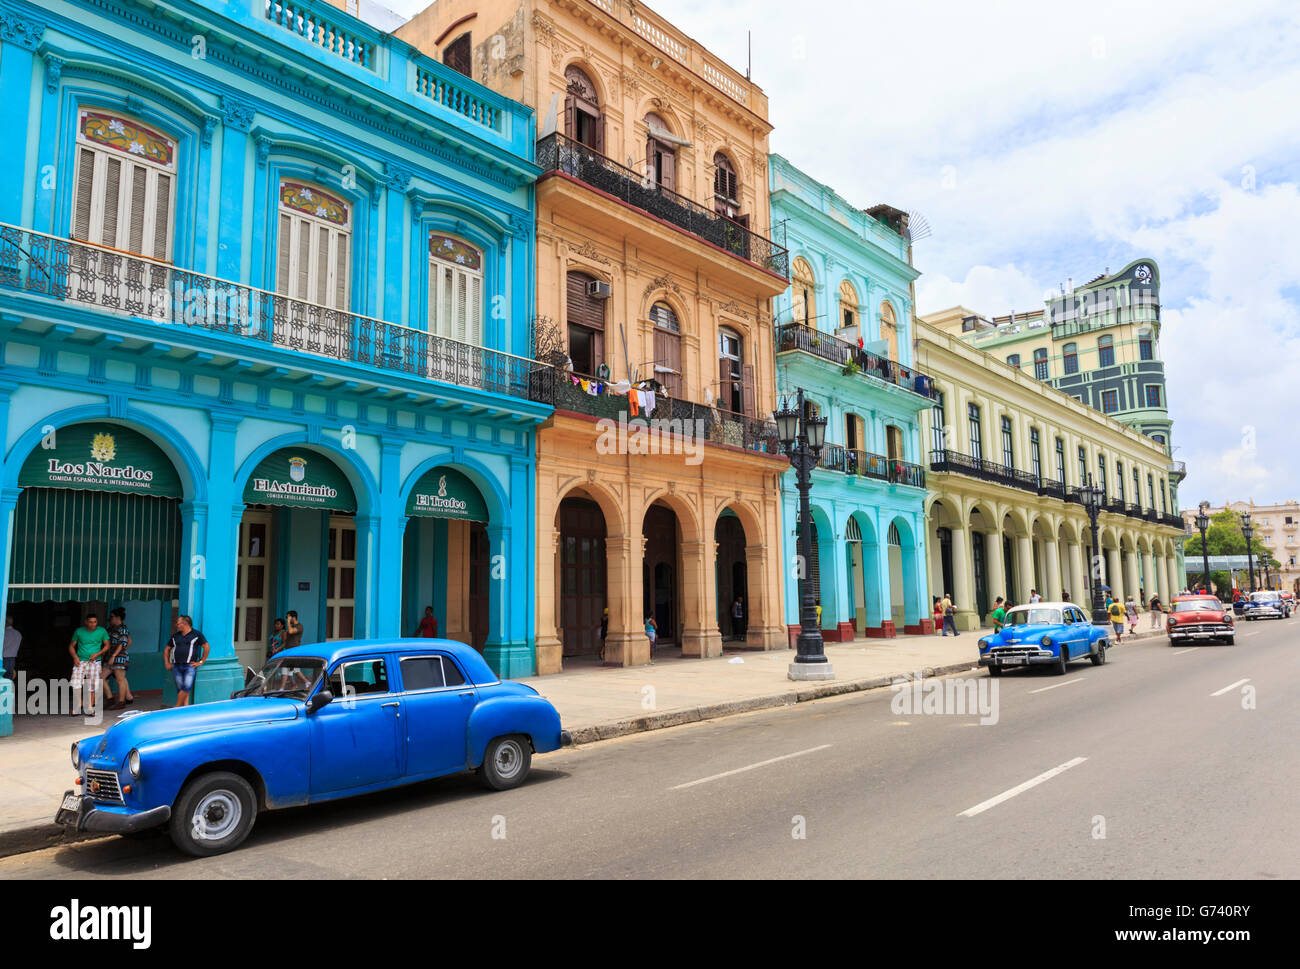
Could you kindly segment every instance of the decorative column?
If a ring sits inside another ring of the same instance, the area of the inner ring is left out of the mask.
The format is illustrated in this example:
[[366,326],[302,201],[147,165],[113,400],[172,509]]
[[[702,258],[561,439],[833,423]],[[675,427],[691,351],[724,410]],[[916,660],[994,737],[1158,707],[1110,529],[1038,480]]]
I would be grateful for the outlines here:
[[[1146,609],[1152,596],[1157,594],[1157,588],[1155,574],[1154,552],[1148,552],[1144,557],[1144,584],[1145,588],[1144,595],[1146,602],[1139,603],[1140,608]],[[1165,601],[1162,596],[1162,604]]]
[[536,651],[537,674],[542,675],[561,672],[562,668],[562,641],[559,635],[557,620],[557,604],[560,600],[562,568],[560,559],[562,552],[562,532],[558,529],[551,529],[549,543],[544,539],[538,542],[536,584],[537,606],[537,628]]
[[1086,610],[1091,607],[1087,605],[1088,601],[1087,584],[1085,576],[1083,547],[1080,542],[1068,543],[1068,555],[1070,566],[1070,591],[1072,600]]
[[715,565],[714,542],[710,541],[681,542],[680,549],[682,568],[682,590],[684,594],[684,625],[682,647],[682,656],[713,657],[722,656],[722,641],[716,618],[717,614],[716,587],[713,572]]
[[607,568],[607,599],[610,612],[610,622],[606,642],[606,664],[628,666],[646,664],[650,658],[649,641],[645,634],[640,614],[641,598],[637,593],[642,565],[644,537],[620,535],[606,538]]
[[[364,597],[374,610],[365,625],[377,638],[402,637],[403,543],[407,519],[401,499],[401,470],[400,463],[402,444],[400,440],[386,438],[381,440],[378,506],[373,515],[377,520],[376,539],[373,558],[367,565],[363,575],[361,557],[358,553],[357,578],[358,603]],[[358,534],[358,552],[362,551]],[[362,580],[368,579],[370,588]]]
[[1031,589],[1035,588],[1034,581],[1032,542],[1030,536],[1017,536],[1016,541],[1017,574],[1018,594],[1024,602],[1028,602]]
[[1044,554],[1044,588],[1039,591],[1045,599],[1053,600],[1058,597],[1062,589],[1060,569],[1060,551],[1058,539],[1048,539],[1043,542]]
[[1135,546],[1134,550],[1125,557],[1125,573],[1124,577],[1125,587],[1125,599],[1131,594],[1137,602],[1140,592],[1138,577],[1138,564],[1136,558],[1138,553]]
[[227,97],[222,101],[224,110],[220,180],[221,191],[218,221],[221,235],[217,258],[217,277],[229,280],[241,280],[246,278],[242,273],[243,259],[243,228],[248,210],[244,194],[248,157],[248,136],[256,110],[249,104]]
[[[0,42],[4,43],[0,56],[0,89],[6,93],[0,100],[0,128],[13,143],[25,147],[31,139],[30,118],[34,54],[43,36],[45,25],[34,19],[20,17],[17,12],[0,8]],[[0,221],[13,225],[25,225],[24,206],[32,173],[27,171],[21,153],[11,153],[7,164],[0,166]]]
[[[992,606],[999,595],[1005,599],[1007,595],[1003,540],[1000,528],[987,536],[985,557],[986,569],[986,585],[988,592],[990,609]],[[984,617],[978,617],[982,623]]]
[[[214,414],[211,419],[208,471],[208,498],[206,516],[195,513],[192,520],[193,535],[189,561],[182,561],[182,583],[192,582],[193,620],[211,644],[209,659],[197,678],[193,698],[195,703],[229,699],[230,693],[244,685],[243,667],[233,648],[234,634],[233,624],[236,582],[238,531],[244,508],[242,496],[235,491],[235,440],[240,419],[226,414]],[[164,677],[164,699],[175,703],[175,688],[171,676]]]
[[977,614],[972,569],[972,563],[970,543],[973,535],[967,525],[952,529],[952,550],[954,589],[950,590],[954,601],[955,619],[959,630],[979,629],[979,618]]
[[746,645],[767,650],[784,649],[788,645],[786,627],[782,615],[778,613],[779,604],[772,591],[779,587],[774,572],[780,569],[781,562],[770,562],[768,558],[769,546],[747,544],[745,549],[746,571],[748,580],[747,601],[748,612],[747,620]]
[[1123,579],[1119,549],[1117,547],[1101,551],[1106,559],[1106,577],[1105,584],[1110,586],[1110,594],[1112,598],[1122,601],[1123,595]]

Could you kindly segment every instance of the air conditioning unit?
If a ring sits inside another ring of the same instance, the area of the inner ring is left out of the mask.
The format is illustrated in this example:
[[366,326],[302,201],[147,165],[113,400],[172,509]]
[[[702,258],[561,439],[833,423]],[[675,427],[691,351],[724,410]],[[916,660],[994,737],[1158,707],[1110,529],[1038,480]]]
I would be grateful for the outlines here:
[[587,292],[588,296],[599,299],[609,299],[612,294],[611,287],[609,283],[599,280],[593,280],[588,283]]

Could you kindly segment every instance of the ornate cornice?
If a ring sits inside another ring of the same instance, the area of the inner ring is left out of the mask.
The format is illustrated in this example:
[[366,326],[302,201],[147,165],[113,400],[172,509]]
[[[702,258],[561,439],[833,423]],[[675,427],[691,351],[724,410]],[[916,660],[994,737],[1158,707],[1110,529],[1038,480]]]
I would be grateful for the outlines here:
[[242,132],[249,132],[254,116],[256,112],[252,105],[229,97],[222,97],[222,104],[224,111],[223,121],[226,126]]
[[398,192],[405,192],[408,187],[413,176],[412,170],[402,166],[389,163],[386,167],[385,174],[385,181],[388,187]]
[[569,244],[569,251],[574,254],[582,256],[593,261],[607,266],[611,265],[611,261],[603,257],[592,242],[589,240],[580,247]]
[[45,24],[33,19],[23,19],[11,11],[0,10],[0,39],[5,45],[14,44],[34,52],[40,43],[46,28]]

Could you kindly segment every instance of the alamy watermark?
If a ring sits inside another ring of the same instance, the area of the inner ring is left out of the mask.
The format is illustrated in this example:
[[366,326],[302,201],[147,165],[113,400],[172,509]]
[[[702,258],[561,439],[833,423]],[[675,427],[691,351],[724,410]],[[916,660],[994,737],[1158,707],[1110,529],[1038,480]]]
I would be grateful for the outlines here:
[[890,685],[895,694],[891,701],[891,713],[902,716],[929,715],[979,715],[979,725],[995,725],[999,719],[999,680],[988,677],[952,677],[940,679],[933,678],[897,679]]
[[706,433],[704,419],[691,419],[629,418],[628,412],[620,412],[618,419],[603,418],[597,422],[599,433],[596,444],[597,453],[604,455],[685,455],[685,464],[695,466],[703,462]]

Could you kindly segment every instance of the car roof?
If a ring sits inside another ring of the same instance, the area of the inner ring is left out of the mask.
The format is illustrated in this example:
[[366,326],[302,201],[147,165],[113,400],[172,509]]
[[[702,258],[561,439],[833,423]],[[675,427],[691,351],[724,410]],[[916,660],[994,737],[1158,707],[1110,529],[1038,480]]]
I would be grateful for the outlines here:
[[1053,608],[1060,609],[1068,607],[1073,607],[1082,608],[1079,604],[1074,602],[1054,601],[1042,601],[1035,603],[1021,603],[1015,604],[1009,607],[1010,609],[1031,608]]
[[433,638],[379,638],[336,641],[301,645],[283,650],[275,656],[302,656],[324,658],[328,667],[341,659],[381,652],[400,651],[404,653],[447,652],[457,659],[471,680],[478,685],[496,682],[500,679],[476,649],[458,641]]
[[1192,594],[1174,596],[1172,601],[1176,602],[1197,599],[1220,599],[1215,593],[1194,593]]

